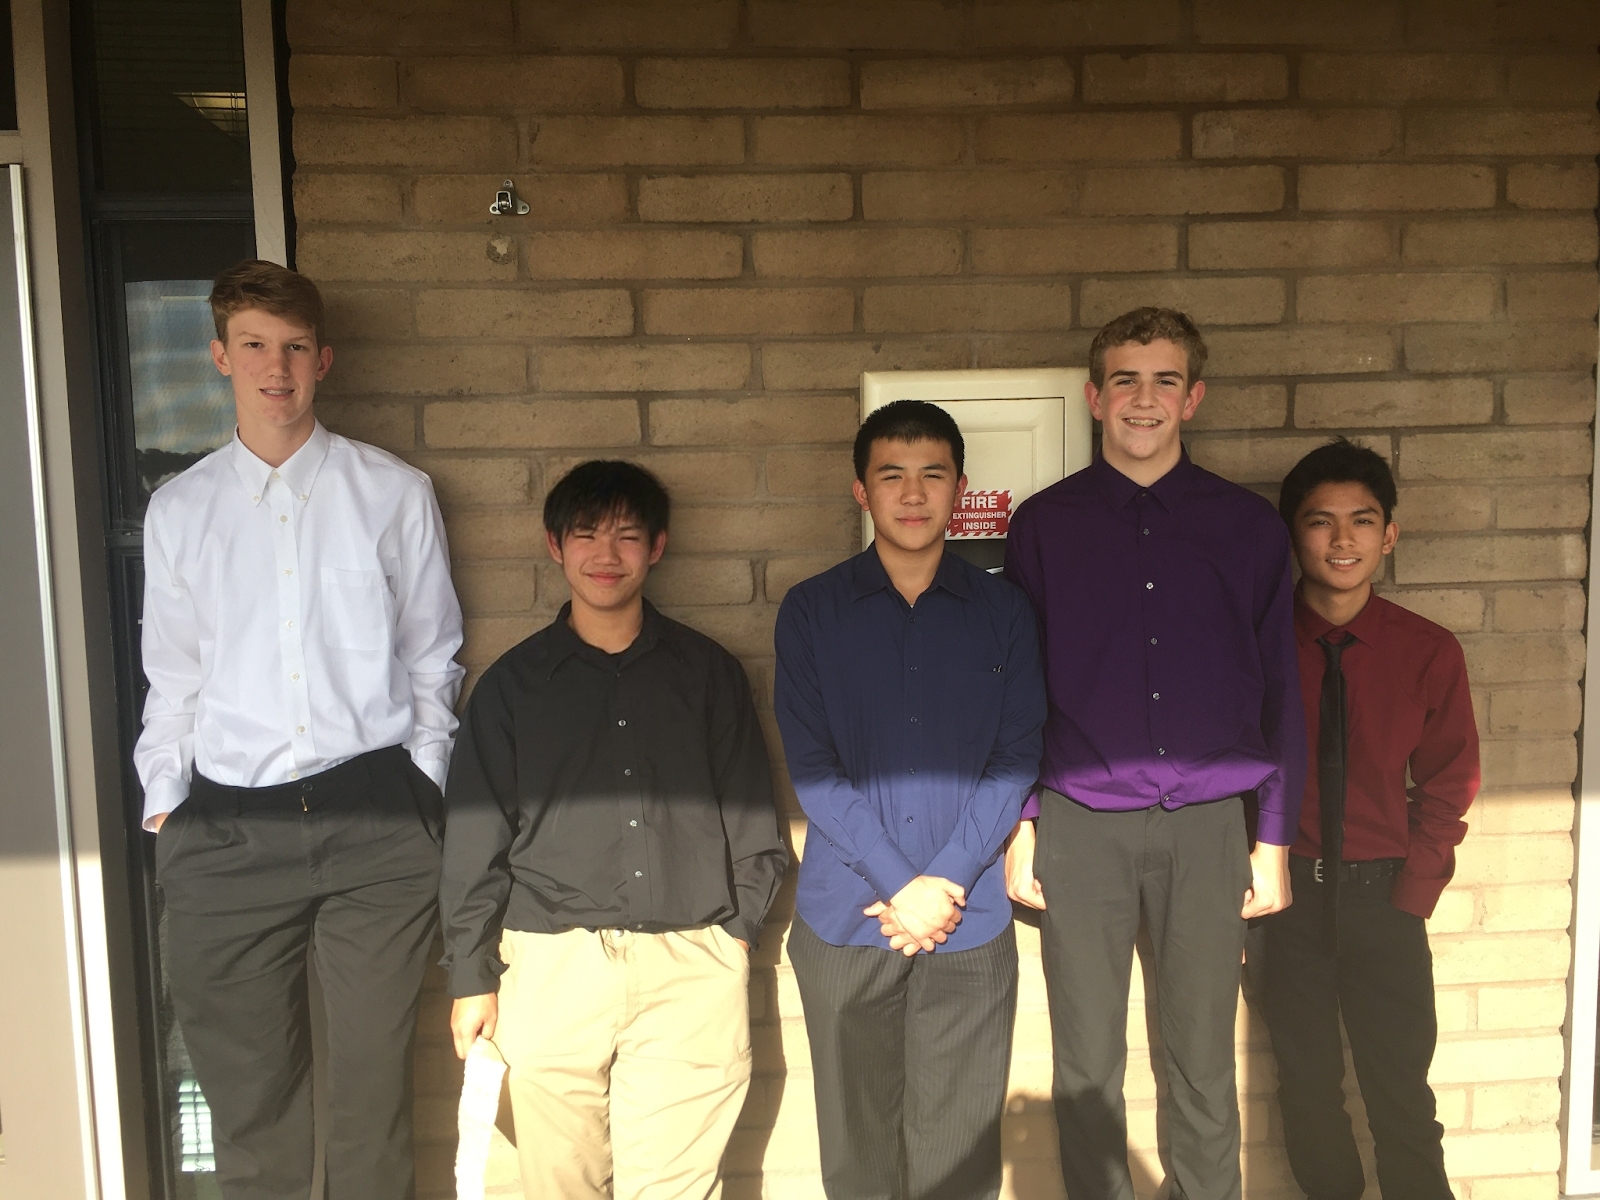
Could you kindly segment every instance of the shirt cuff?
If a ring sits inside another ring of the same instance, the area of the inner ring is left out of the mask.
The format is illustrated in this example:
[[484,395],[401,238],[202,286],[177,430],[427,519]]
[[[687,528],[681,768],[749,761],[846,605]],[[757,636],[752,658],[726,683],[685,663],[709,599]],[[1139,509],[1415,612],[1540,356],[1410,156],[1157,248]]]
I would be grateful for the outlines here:
[[889,901],[913,879],[919,874],[887,837],[882,837],[860,862],[854,864],[854,869],[866,879],[881,900]]
[[986,864],[979,862],[963,847],[954,843],[948,843],[936,855],[923,874],[945,879],[962,887],[969,895],[981,875]]
[[760,925],[754,925],[743,917],[736,917],[720,926],[734,939],[744,941],[752,952],[756,949],[761,929]]
[[1430,918],[1443,891],[1449,882],[1448,878],[1421,878],[1409,875],[1403,869],[1395,878],[1389,901],[1395,908],[1424,919]]
[[1298,830],[1296,822],[1291,821],[1286,813],[1260,810],[1258,814],[1257,835],[1256,842],[1278,846],[1289,846],[1294,844]]
[[146,787],[142,823],[142,829],[147,832],[157,832],[152,823],[155,817],[172,812],[189,797],[190,783],[180,777],[164,776],[153,780]]
[[1019,815],[1019,820],[1033,820],[1039,817],[1041,810],[1041,803],[1039,791],[1035,790],[1028,795]]
[[447,992],[452,999],[495,993],[499,991],[499,977],[507,969],[494,950],[487,948],[467,958],[456,960],[447,956],[443,964],[447,972]]
[[443,792],[448,772],[448,758],[432,757],[420,758],[413,752],[412,759],[416,766]]

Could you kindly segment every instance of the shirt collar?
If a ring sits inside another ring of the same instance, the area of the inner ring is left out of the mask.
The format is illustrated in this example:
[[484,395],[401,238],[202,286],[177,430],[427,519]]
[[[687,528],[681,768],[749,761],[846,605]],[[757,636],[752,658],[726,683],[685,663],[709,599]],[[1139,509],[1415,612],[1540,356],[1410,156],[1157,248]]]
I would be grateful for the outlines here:
[[1315,610],[1304,600],[1302,586],[1296,586],[1294,598],[1294,609],[1296,628],[1305,640],[1314,641],[1336,631],[1371,645],[1374,640],[1383,602],[1374,591],[1362,609],[1352,620],[1342,626],[1335,626]]
[[643,621],[640,633],[626,650],[614,656],[582,640],[570,625],[571,605],[570,600],[562,606],[550,628],[551,647],[547,678],[552,677],[563,662],[574,655],[595,663],[612,663],[625,667],[653,649],[661,639],[666,621],[648,600],[643,601]]
[[[853,560],[851,576],[851,601],[881,590],[891,589],[892,585],[873,542]],[[955,554],[946,549],[942,556],[929,590],[940,587],[965,600],[971,599],[971,590]]]
[[1181,449],[1179,462],[1157,481],[1146,487],[1134,481],[1106,462],[1103,456],[1096,456],[1089,469],[1094,483],[1108,503],[1115,509],[1122,509],[1142,495],[1149,494],[1170,511],[1174,509],[1191,487],[1198,476],[1199,469],[1194,466],[1185,449]]
[[287,485],[294,496],[302,502],[308,500],[312,486],[326,458],[331,442],[331,434],[318,422],[314,422],[312,433],[306,442],[281,466],[274,468],[245,447],[236,428],[229,449],[233,466],[251,496],[251,503],[257,506],[261,501],[268,485],[275,474]]

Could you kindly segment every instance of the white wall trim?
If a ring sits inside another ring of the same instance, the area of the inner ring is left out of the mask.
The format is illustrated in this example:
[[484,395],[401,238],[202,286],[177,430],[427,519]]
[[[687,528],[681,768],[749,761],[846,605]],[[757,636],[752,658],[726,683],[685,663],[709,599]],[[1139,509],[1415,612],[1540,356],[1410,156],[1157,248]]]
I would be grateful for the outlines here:
[[246,109],[251,163],[256,249],[257,257],[287,266],[288,256],[285,201],[280,146],[276,53],[271,0],[241,0],[246,88]]

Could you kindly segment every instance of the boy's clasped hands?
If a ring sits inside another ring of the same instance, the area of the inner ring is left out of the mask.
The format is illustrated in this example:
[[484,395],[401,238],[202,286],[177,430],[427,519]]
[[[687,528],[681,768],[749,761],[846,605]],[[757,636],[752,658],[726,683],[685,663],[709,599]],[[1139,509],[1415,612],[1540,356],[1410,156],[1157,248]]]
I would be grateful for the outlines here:
[[879,918],[881,933],[888,939],[890,948],[913,958],[919,951],[932,953],[938,945],[944,944],[960,923],[966,902],[965,888],[938,876],[921,875],[912,879],[888,902],[880,900],[862,910],[865,916]]

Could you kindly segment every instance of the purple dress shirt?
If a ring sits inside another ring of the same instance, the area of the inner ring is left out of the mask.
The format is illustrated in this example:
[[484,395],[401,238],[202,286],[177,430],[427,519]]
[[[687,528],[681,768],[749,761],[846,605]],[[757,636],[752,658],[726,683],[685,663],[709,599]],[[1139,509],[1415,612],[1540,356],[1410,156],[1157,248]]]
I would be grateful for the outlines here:
[[[1259,810],[1258,839],[1285,846],[1294,842],[1308,756],[1294,634],[1290,542],[1280,517],[1264,499],[1193,464],[1185,454],[1177,466],[1146,489],[1101,460],[1028,499],[1012,518],[1004,574],[1028,593],[1043,632],[1048,701],[1040,784],[1094,810],[1127,812],[1160,804],[1169,809],[1255,791]],[[1037,815],[1036,796],[1022,814]]]

